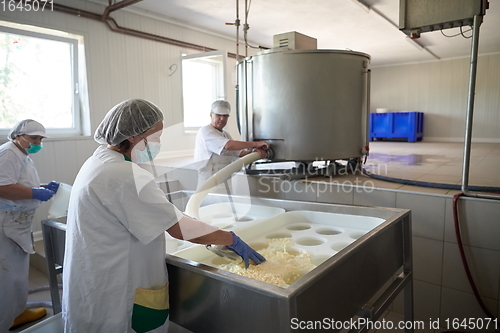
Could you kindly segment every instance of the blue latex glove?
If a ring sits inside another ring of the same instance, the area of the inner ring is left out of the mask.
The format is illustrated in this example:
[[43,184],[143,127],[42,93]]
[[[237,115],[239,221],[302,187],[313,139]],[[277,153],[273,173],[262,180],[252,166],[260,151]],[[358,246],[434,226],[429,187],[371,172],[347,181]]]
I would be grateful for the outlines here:
[[243,258],[245,265],[246,270],[249,266],[249,259],[252,259],[256,265],[260,264],[267,260],[238,237],[234,232],[230,231],[233,236],[233,244],[226,247],[232,250]]
[[41,187],[39,188],[32,188],[32,198],[35,199],[42,201],[47,201],[56,193],[48,189]]
[[54,192],[54,193],[57,192],[58,189],[60,184],[59,182],[51,181],[49,184],[45,185],[43,185],[43,187],[50,190]]

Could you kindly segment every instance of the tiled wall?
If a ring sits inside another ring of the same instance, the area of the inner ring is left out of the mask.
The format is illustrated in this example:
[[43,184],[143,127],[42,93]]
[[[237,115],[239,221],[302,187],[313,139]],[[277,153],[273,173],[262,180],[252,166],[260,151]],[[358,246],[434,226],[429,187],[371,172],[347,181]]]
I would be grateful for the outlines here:
[[[399,191],[387,189],[366,189],[362,187],[315,182],[296,181],[291,183],[283,182],[277,178],[265,177],[249,177],[239,174],[235,177],[244,178],[250,188],[252,195],[278,199],[386,207],[411,209],[412,215],[414,278],[414,302],[415,320],[421,320],[427,323],[431,320],[440,319],[440,323],[445,323],[446,318],[455,319],[482,318],[486,317],[475,299],[466,277],[461,261],[455,236],[452,209],[453,200],[451,196]],[[487,307],[494,316],[500,316],[500,201],[471,198],[460,198],[459,203],[460,224],[465,249],[473,277]],[[393,311],[403,313],[403,302],[400,296],[391,307]],[[238,187],[233,194],[244,194],[245,189],[240,193]],[[196,171],[191,170],[191,178],[196,177]]]

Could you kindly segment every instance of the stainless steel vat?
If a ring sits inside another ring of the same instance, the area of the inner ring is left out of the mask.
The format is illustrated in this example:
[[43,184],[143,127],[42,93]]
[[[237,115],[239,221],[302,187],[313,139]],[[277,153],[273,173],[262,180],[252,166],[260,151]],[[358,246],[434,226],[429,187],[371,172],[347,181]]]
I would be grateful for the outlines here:
[[369,66],[370,56],[364,53],[341,50],[295,50],[281,51],[269,50],[245,59],[238,64],[239,77],[238,102],[238,119],[243,141],[262,140],[270,142],[274,153],[273,161],[304,161],[349,159],[363,156],[367,140],[367,124],[369,88]]
[[[350,320],[355,316],[376,320],[398,294],[404,289],[405,320],[412,320],[412,268],[410,211],[402,209],[375,208],[256,198],[252,198],[252,204],[283,208],[288,211],[305,210],[378,217],[387,220],[332,257],[287,288],[282,288],[234,274],[173,255],[167,255],[166,259],[171,287],[170,291],[171,321],[193,332],[292,332],[296,322],[332,320],[336,322]],[[173,202],[181,209],[185,206],[191,194],[186,191],[172,194]],[[229,199],[224,195],[209,194],[202,205],[225,202]],[[354,327],[356,331],[362,331],[367,327]],[[238,197],[233,195],[233,200],[238,201]]]
[[[411,222],[409,210],[390,208],[353,206],[258,198],[251,198],[253,205],[283,208],[287,211],[303,210],[376,217],[386,220],[287,288],[282,288],[172,255],[166,255],[170,284],[170,320],[174,323],[173,327],[181,327],[193,332],[263,333],[292,332],[295,324],[299,322],[310,322],[337,323],[351,320],[355,323],[361,323],[357,317],[375,322],[400,292],[404,291],[404,302],[405,322],[413,321]],[[66,224],[51,220],[43,220],[42,225],[44,235],[53,301],[60,307],[56,276],[62,272]],[[193,192],[172,192],[172,201],[182,211]],[[201,205],[229,202],[227,195],[209,194]],[[364,326],[351,327],[353,331],[365,332],[368,327],[366,321]],[[233,196],[234,202],[247,202],[248,198]],[[332,328],[327,331],[337,332],[341,330]],[[412,332],[412,328],[405,331]]]

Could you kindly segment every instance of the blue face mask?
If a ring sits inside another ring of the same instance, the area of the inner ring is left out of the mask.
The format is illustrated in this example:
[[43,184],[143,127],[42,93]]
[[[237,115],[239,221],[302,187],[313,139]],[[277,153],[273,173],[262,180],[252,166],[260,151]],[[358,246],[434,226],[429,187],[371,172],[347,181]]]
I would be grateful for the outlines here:
[[141,150],[136,149],[137,163],[146,163],[152,161],[159,154],[161,147],[161,143],[157,142],[149,142],[145,141],[146,143],[145,149],[141,151]]
[[30,146],[29,148],[25,148],[25,151],[29,154],[33,154],[38,152],[43,148],[43,144],[37,145],[34,144],[30,142],[22,137],[23,139],[24,140],[30,144]]

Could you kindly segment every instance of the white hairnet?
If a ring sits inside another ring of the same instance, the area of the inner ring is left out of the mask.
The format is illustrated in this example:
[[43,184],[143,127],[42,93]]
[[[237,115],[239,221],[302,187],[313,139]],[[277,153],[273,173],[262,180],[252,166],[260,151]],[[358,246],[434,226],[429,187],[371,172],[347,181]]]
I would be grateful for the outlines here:
[[231,110],[231,108],[230,103],[224,100],[218,100],[214,102],[213,102],[211,106],[211,112],[215,114],[224,115],[229,115]]
[[17,136],[25,134],[30,135],[38,135],[36,136],[48,137],[45,133],[45,129],[43,125],[36,121],[31,119],[26,119],[19,122],[12,128],[7,137],[10,140],[14,140]]
[[95,141],[101,144],[117,145],[128,138],[134,136],[141,134],[163,119],[163,115],[159,107],[148,101],[140,99],[131,99],[122,102],[113,107],[106,115],[96,130],[94,137]]

